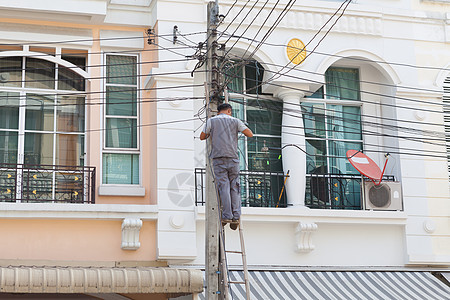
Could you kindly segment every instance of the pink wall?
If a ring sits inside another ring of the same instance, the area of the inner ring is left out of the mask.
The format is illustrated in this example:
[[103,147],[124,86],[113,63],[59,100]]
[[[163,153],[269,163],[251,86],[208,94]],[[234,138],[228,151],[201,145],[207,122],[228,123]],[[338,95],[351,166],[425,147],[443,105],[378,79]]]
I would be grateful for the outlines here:
[[15,220],[0,220],[0,235],[2,239],[2,244],[0,248],[0,259],[7,260],[19,259],[24,260],[52,260],[75,261],[94,261],[98,262],[117,261],[154,261],[156,257],[156,248],[155,244],[156,238],[156,222],[144,222],[140,232],[140,240],[141,246],[137,251],[121,250],[121,221],[81,220],[23,220],[17,219]]

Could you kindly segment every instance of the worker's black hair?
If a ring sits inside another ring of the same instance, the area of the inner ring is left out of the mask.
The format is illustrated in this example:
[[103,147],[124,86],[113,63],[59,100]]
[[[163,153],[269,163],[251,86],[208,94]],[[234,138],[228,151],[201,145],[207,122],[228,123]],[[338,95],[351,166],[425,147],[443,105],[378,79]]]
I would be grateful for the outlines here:
[[218,112],[220,112],[224,110],[232,109],[232,106],[228,103],[223,103],[219,105],[218,108]]

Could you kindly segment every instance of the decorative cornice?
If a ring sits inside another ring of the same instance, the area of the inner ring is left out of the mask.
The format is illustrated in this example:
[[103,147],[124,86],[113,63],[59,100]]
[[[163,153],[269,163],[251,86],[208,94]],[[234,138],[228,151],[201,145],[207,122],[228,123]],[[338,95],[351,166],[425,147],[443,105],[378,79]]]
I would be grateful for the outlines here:
[[[333,32],[371,35],[380,36],[382,33],[382,21],[381,14],[368,13],[364,12],[360,12],[356,13],[348,13],[340,18],[333,28]],[[301,11],[291,10],[277,27],[280,28],[293,28],[297,29],[317,31],[317,28],[321,28],[332,16],[334,11],[328,9],[324,9],[321,11],[313,11],[312,9],[309,11]],[[232,20],[236,17],[234,23],[249,25],[251,21],[253,26],[268,26],[274,22],[266,22],[267,18],[272,18],[272,16],[269,17],[269,10],[267,9],[260,13],[260,14],[256,20],[249,18],[242,20],[245,15],[244,13],[239,14],[239,9],[230,10],[229,6],[223,6],[220,11],[230,11],[230,12],[225,21],[227,24],[227,20]],[[333,22],[329,22],[323,29],[324,31],[329,30]]]

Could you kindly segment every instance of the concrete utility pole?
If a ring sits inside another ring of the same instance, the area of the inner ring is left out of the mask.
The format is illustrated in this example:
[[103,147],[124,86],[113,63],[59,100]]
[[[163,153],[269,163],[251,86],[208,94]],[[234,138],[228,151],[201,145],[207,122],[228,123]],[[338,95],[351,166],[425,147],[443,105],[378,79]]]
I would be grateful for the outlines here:
[[[206,299],[211,300],[222,299],[219,268],[220,264],[219,255],[219,205],[212,173],[212,161],[208,158],[211,147],[211,139],[207,139],[206,164],[206,209],[205,232],[206,236],[205,249],[206,287]],[[219,9],[217,0],[214,2],[209,2],[207,9],[208,14],[207,18],[208,26],[207,33],[208,37],[207,44],[207,80],[208,84],[207,103],[207,111],[208,119],[217,113],[217,105],[219,101],[219,83],[218,60],[217,54],[218,46],[217,39],[218,13]]]

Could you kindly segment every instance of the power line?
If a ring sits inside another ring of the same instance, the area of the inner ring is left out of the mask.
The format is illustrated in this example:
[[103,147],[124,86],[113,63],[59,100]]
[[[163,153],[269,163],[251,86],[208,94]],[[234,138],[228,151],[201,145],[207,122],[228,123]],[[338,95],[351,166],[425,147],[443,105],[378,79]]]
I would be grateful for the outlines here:
[[[360,61],[367,62],[384,64],[400,66],[420,69],[424,69],[444,71],[450,71],[450,69],[442,67],[428,66],[423,66],[404,63],[394,62],[390,62],[374,60],[363,58],[351,57],[335,54],[326,53],[324,52],[314,51],[313,55],[314,54],[342,58],[350,60]],[[266,42],[262,43],[269,46],[288,48],[283,44],[277,44]],[[234,38],[245,39],[252,41],[258,41],[254,38],[252,38],[241,36],[233,36],[229,34],[228,35]],[[295,46],[288,46],[293,49],[301,50],[304,48],[293,47]],[[223,31],[223,35],[227,35],[227,33]]]
[[[420,100],[383,94],[349,88],[342,87],[334,85],[330,86],[338,87],[342,89],[359,92],[371,95],[381,96],[382,97],[391,98],[409,101],[421,103],[437,105],[433,103]],[[356,100],[350,98],[340,97],[340,100],[346,100],[355,101],[355,103],[362,102],[363,103],[367,103],[380,105],[389,106],[397,108],[402,108],[410,110],[416,110],[417,108],[406,106],[402,106],[394,104],[373,102],[374,101],[362,100],[362,99],[356,102]],[[298,88],[283,85],[265,81],[264,84],[268,84],[274,86],[281,87],[287,89],[299,91],[303,93],[310,93],[310,91]],[[291,76],[292,78],[300,79],[311,82],[316,83],[322,84],[322,82],[316,81],[311,79],[303,78],[295,76]],[[255,85],[241,92],[244,93],[257,88],[263,84],[263,83]],[[436,113],[442,113],[442,111],[431,110],[422,108],[421,111],[431,112]],[[244,77],[238,76],[232,76],[239,79]],[[256,81],[258,80],[252,79],[247,79],[252,81]],[[324,93],[325,96],[331,96],[333,95],[326,94]],[[231,74],[223,74],[229,76]],[[239,91],[235,91],[233,92],[239,93]],[[291,75],[284,75],[289,76]]]
[[[44,82],[84,82],[84,80],[89,80],[110,79],[114,79],[137,78],[150,76],[147,74],[137,74],[135,75],[130,75],[110,76],[88,77],[83,77],[79,79],[75,79],[71,78],[69,79],[41,79],[19,80],[13,80],[7,82],[9,83],[21,83]],[[186,74],[190,74],[190,71],[177,71],[175,72],[171,72],[153,73],[150,75],[155,76],[178,75]],[[203,73],[207,73],[206,69],[205,71],[200,71]],[[25,69],[28,70],[35,70],[33,69]],[[29,86],[24,88],[30,88]],[[20,86],[16,88],[21,88]]]
[[[391,95],[372,92],[367,91],[360,89],[355,89],[347,87],[339,86],[331,84],[328,84],[328,86],[337,87],[344,90],[364,93],[378,96],[383,97],[403,100],[415,102],[432,105],[439,106],[450,106],[449,104],[444,103],[439,103],[410,98],[402,97]],[[288,74],[283,75],[290,78],[303,80],[315,83],[322,84],[322,81],[317,81],[303,77],[296,76]],[[231,75],[235,78],[242,79],[249,81],[258,82],[257,79],[250,78],[246,78],[239,76],[235,75],[237,76]],[[304,90],[297,89],[309,94],[310,90]],[[361,82],[358,80],[350,80],[352,79],[346,81],[357,82]],[[250,68],[254,67],[249,64],[245,65]],[[307,72],[319,75],[324,75],[322,74],[311,72]],[[343,98],[340,100],[355,100],[353,99],[349,99]],[[324,93],[324,96],[334,96],[328,94]],[[388,86],[395,87],[393,84]],[[230,77],[230,74],[224,74],[226,75]],[[370,83],[370,82],[365,81],[365,83]],[[254,90],[254,87],[249,88]],[[429,90],[435,92],[437,91],[431,90]],[[373,84],[379,84],[377,83],[372,83]],[[439,111],[433,111],[436,112],[441,112]],[[275,83],[271,85],[276,85]],[[290,87],[285,87],[288,88]]]
[[[421,141],[423,140],[417,137],[401,137],[397,135],[391,135],[379,133],[375,132],[375,133],[371,132],[366,129],[365,130],[365,131],[371,133],[365,135],[372,135],[386,137],[390,137],[400,139],[408,139],[419,142],[427,143],[435,145],[442,146],[441,144],[431,143],[433,142]],[[289,114],[284,111],[283,110],[283,114],[286,114],[290,116],[298,118],[302,120],[302,118],[295,114]],[[401,129],[405,128],[391,125],[384,125],[389,129],[397,127]],[[332,131],[333,133],[333,130],[310,128],[318,131]],[[445,141],[445,138],[437,139],[432,139],[428,138],[428,140],[443,141]],[[365,124],[365,121],[355,121],[355,123],[361,124]],[[233,99],[229,100],[233,102],[242,104],[243,103]],[[304,127],[294,126],[289,126],[287,127],[294,128],[301,128],[305,129]],[[346,126],[342,126],[348,128],[353,131],[356,129],[351,127]],[[267,110],[270,110],[280,112],[279,110],[271,109],[272,108],[267,108]],[[254,107],[258,107],[260,106],[246,104]],[[285,111],[290,111],[295,112],[295,110],[291,110],[289,109]],[[321,110],[329,110],[331,109],[329,109],[321,108]],[[341,118],[343,120],[348,121],[350,121],[345,118]],[[332,118],[339,119],[339,117],[338,117],[334,117]],[[301,109],[301,106],[299,105],[299,109]],[[305,118],[305,114],[301,114],[304,116]],[[332,110],[331,111],[335,112],[336,111]],[[373,124],[369,124],[367,125],[371,125]],[[379,125],[379,126],[383,126],[383,125]]]
[[[120,40],[143,39],[147,39],[146,32],[144,31],[142,32],[143,36],[122,37],[102,38],[77,39],[73,40],[52,41],[44,42],[39,42],[17,43],[0,43],[0,47],[5,46],[14,46],[18,47],[22,46],[37,45],[60,44],[72,43],[83,42],[106,41],[116,40]],[[186,35],[192,35],[203,34],[207,32],[200,31],[202,32],[198,32],[183,34]],[[167,34],[165,35],[155,35],[159,37],[170,36],[171,36],[171,34]]]
[[[262,41],[268,40],[267,39],[274,30],[278,25],[290,9],[291,9],[295,2],[295,0],[290,0],[286,5],[280,14],[266,33],[263,37]],[[249,57],[253,57],[260,47],[261,47],[262,43],[260,42],[255,48],[253,52],[251,53]],[[228,80],[224,83],[224,87],[228,85],[229,81]],[[276,4],[278,4],[278,2],[277,2],[270,13],[271,14],[275,8]],[[228,51],[227,53],[229,53],[233,47],[231,47]],[[237,70],[238,73],[241,70]],[[225,55],[224,59],[227,56]],[[269,18],[265,19],[268,20]],[[259,30],[258,33],[259,35]]]
[[[346,4],[347,3],[342,11],[342,12],[331,26],[325,33],[324,35],[310,53],[307,54],[304,59],[307,59],[317,48],[320,44],[331,31],[337,22],[343,15],[348,6],[351,2],[351,0],[345,0]],[[286,74],[295,68],[296,68],[297,65],[295,65],[288,70],[284,73],[280,74],[282,70],[290,64],[288,63],[279,71],[275,73],[279,75],[279,77]],[[266,83],[268,83],[274,80],[275,75],[271,75],[273,76],[261,83],[257,86],[254,88],[257,88],[262,85]],[[303,51],[299,51],[295,56],[293,59],[294,59]],[[338,12],[342,6],[342,5],[338,8]],[[334,14],[330,19],[334,17],[336,15]]]
[[[203,84],[191,84],[189,85],[185,85],[169,86],[165,87],[145,88],[139,88],[125,89],[121,89],[120,92],[135,91],[143,91],[164,90],[169,89],[188,88],[204,86]],[[87,92],[83,92],[61,93],[39,93],[40,96],[82,96],[96,94],[104,94],[108,91],[105,90],[103,91]],[[19,98],[22,96],[10,96],[13,97]],[[2,98],[0,95],[0,99]],[[7,92],[11,92],[11,89],[10,91]]]
[[[266,0],[266,1],[253,18],[249,23],[242,33],[243,36],[252,25],[259,15],[263,10],[270,0]],[[251,7],[247,14],[236,28],[235,32],[236,31],[237,31],[244,21],[248,15],[256,5],[259,1],[255,1],[254,5]],[[265,23],[268,19],[270,15],[273,11],[274,10],[276,5],[279,1],[277,1],[277,2],[270,12],[269,16],[268,16],[264,22],[260,27],[257,34],[255,35],[257,36]],[[234,43],[227,51],[224,55],[224,57],[226,57],[228,53],[232,50],[239,40],[238,38]],[[247,53],[248,49],[247,47],[247,49],[244,54],[244,55]],[[227,40],[226,44],[229,40]],[[251,43],[249,46],[250,47]]]

